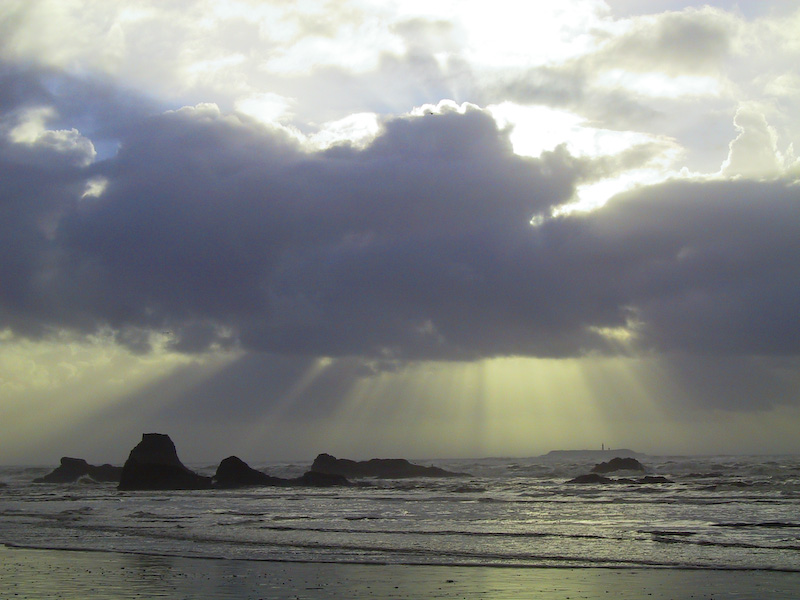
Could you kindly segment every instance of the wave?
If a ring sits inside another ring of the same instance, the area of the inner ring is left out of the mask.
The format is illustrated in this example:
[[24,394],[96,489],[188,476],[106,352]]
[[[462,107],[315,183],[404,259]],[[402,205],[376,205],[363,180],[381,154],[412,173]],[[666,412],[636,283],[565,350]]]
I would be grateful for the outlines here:
[[550,532],[520,532],[498,531],[454,530],[381,529],[377,530],[328,527],[301,527],[265,525],[258,528],[262,530],[293,532],[335,533],[344,534],[362,534],[380,536],[394,535],[403,536],[407,535],[420,536],[451,537],[449,536],[499,538],[551,538],[594,540],[617,539],[622,539],[618,537],[612,537],[594,534],[573,534]]
[[211,493],[173,492],[119,493],[111,486],[42,486],[24,482],[20,470],[14,471],[13,483],[0,489],[0,541],[23,547],[54,547],[173,556],[303,562],[422,564],[478,566],[618,567],[641,568],[717,568],[800,572],[800,522],[797,518],[800,487],[796,460],[726,459],[650,460],[651,470],[675,482],[658,486],[565,486],[566,479],[585,471],[585,464],[537,466],[526,459],[475,461],[475,477],[458,481],[377,481],[340,490],[251,488]]
[[179,515],[155,513],[150,511],[136,511],[123,516],[128,518],[153,522],[174,522],[186,520],[194,518],[192,515]]
[[800,523],[777,521],[765,521],[763,522],[745,522],[715,523],[711,526],[718,527],[724,527],[741,529],[750,528],[785,528],[789,529],[800,528]]
[[652,537],[655,542],[670,544],[684,544],[705,547],[756,550],[785,551],[800,551],[800,544],[759,543],[740,541],[731,541],[702,539],[693,539],[692,534],[687,534],[683,532],[651,532]]
[[507,562],[463,560],[467,557],[450,556],[434,561],[410,558],[402,562],[364,557],[353,557],[336,560],[296,557],[239,556],[235,558],[219,555],[200,555],[189,553],[161,552],[152,550],[130,550],[91,548],[71,545],[57,546],[43,543],[27,544],[5,542],[0,544],[8,548],[43,550],[58,552],[85,552],[175,558],[186,560],[236,561],[260,563],[334,564],[355,565],[395,565],[497,569],[539,568],[558,569],[571,569],[580,568],[618,570],[622,569],[713,572],[731,572],[800,573],[800,569],[771,566],[701,565],[678,561],[669,562],[626,560],[622,561],[553,555],[527,555],[512,563]]

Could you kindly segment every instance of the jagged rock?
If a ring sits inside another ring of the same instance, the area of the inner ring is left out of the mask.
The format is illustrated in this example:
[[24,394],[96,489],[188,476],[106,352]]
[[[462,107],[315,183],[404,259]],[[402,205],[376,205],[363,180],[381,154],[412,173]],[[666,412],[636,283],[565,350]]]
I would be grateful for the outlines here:
[[623,470],[645,471],[645,467],[640,462],[634,458],[630,457],[620,458],[622,457],[616,457],[607,462],[602,462],[594,466],[591,471],[593,473],[608,473]]
[[141,442],[131,450],[130,454],[122,470],[119,486],[119,490],[165,490],[188,489],[206,489],[211,487],[211,478],[198,475],[183,465],[179,459],[173,442],[168,435],[155,433],[143,434]]
[[566,482],[568,483],[573,484],[603,484],[614,483],[614,480],[595,473],[581,475]]
[[252,468],[236,456],[230,456],[222,461],[218,467],[214,476],[213,480],[215,487],[224,488],[232,488],[248,486],[261,486],[278,485],[285,480],[267,475],[267,474]]
[[342,476],[350,478],[374,477],[383,478],[443,477],[464,476],[468,474],[451,472],[434,466],[424,466],[413,464],[404,459],[373,459],[366,461],[355,461],[348,459],[339,459],[327,454],[319,454],[313,463],[310,470],[315,472]]
[[67,457],[62,457],[60,461],[60,465],[48,474],[42,477],[34,479],[34,483],[69,483],[74,482],[83,477],[87,476],[97,482],[119,482],[123,468],[106,464],[99,466],[90,465],[83,459]]

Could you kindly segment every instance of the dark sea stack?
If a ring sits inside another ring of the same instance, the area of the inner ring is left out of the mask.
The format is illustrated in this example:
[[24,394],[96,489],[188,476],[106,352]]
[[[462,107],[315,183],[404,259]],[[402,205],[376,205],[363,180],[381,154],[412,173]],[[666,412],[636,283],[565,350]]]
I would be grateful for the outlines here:
[[324,487],[347,486],[351,485],[350,481],[345,477],[341,475],[318,472],[312,470],[305,473],[300,477],[292,481],[296,482],[297,485],[313,487]]
[[90,465],[83,459],[67,457],[62,457],[60,461],[60,465],[50,473],[42,477],[34,479],[34,483],[71,483],[76,481],[80,478],[86,476],[97,482],[119,482],[122,471],[122,467],[117,467],[107,464],[99,466]]
[[109,482],[118,483],[120,480],[122,472],[122,467],[110,465],[111,464],[105,464],[98,466],[94,466],[90,465],[90,469],[88,475],[94,480],[100,482]]
[[67,457],[62,457],[59,466],[45,476],[34,479],[34,483],[68,483],[73,482],[85,475],[88,475],[89,468],[89,464],[83,459]]
[[298,478],[288,479],[271,476],[265,473],[252,468],[236,456],[232,456],[223,460],[218,467],[213,479],[213,486],[220,489],[230,489],[251,486],[270,486],[285,487],[296,486],[319,487],[347,486],[351,483],[343,476],[310,471]]
[[348,459],[339,459],[328,454],[319,454],[312,465],[311,471],[321,473],[343,476],[347,478],[358,478],[371,477],[392,479],[426,477],[448,477],[467,476],[467,474],[451,472],[434,466],[424,466],[413,464],[404,459],[373,459],[366,461],[355,461]]
[[214,487],[226,489],[250,486],[261,486],[280,485],[284,480],[270,476],[262,472],[252,468],[236,456],[230,456],[222,461],[218,467],[213,478]]
[[179,459],[174,444],[168,435],[155,433],[143,434],[142,440],[131,452],[122,470],[119,486],[119,490],[174,490],[207,489],[211,487],[211,478],[198,475],[183,465]]
[[607,473],[624,470],[633,471],[645,471],[645,467],[640,462],[634,458],[628,457],[623,458],[619,457],[615,457],[609,461],[598,464],[593,467],[591,471],[593,473]]

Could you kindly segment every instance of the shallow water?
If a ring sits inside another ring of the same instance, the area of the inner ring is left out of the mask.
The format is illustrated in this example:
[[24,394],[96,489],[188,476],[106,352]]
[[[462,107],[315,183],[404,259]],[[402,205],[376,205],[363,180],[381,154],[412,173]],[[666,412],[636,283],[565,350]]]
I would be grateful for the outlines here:
[[548,600],[612,598],[616,600],[696,600],[700,598],[719,600],[794,600],[800,585],[800,574],[768,571],[692,570],[641,568],[637,569],[569,568],[513,568],[346,564],[200,559],[100,552],[12,549],[0,545],[0,597],[24,600],[58,599],[107,600],[130,600],[148,598],[227,600],[292,599],[318,600],[347,598],[426,599],[445,599],[484,598],[494,600],[517,600],[521,598]]
[[[423,565],[579,567],[591,566],[645,568],[660,567],[800,571],[800,458],[796,457],[640,457],[650,473],[665,476],[673,483],[655,484],[578,485],[566,481],[589,470],[595,461],[536,458],[450,461],[418,461],[472,474],[460,479],[366,480],[352,488],[254,488],[220,491],[162,492],[118,492],[113,485],[84,483],[66,485],[34,484],[30,481],[52,469],[4,467],[0,472],[0,522],[0,543],[30,547],[112,551],[172,556],[284,561]],[[308,468],[308,464],[255,465],[279,476],[294,476]],[[193,465],[196,470],[211,475],[213,467]]]

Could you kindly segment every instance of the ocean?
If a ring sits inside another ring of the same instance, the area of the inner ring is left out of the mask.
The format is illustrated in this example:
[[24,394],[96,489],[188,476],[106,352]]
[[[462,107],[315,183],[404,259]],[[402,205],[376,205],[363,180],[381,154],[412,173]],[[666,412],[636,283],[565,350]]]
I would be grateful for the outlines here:
[[[638,457],[650,474],[666,477],[669,483],[574,484],[567,481],[590,471],[597,459],[579,456],[413,461],[470,474],[460,478],[368,479],[348,488],[244,488],[229,490],[150,492],[119,492],[113,484],[99,484],[85,480],[70,484],[36,484],[31,481],[55,467],[0,467],[0,540],[0,544],[30,548],[86,550],[164,556],[275,561],[409,565],[575,567],[690,568],[800,572],[800,456]],[[310,462],[291,464],[251,464],[276,476],[295,477],[309,468]],[[217,465],[188,465],[199,473],[212,475]]]

